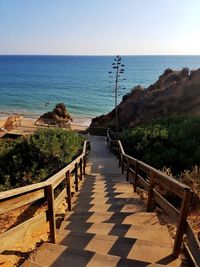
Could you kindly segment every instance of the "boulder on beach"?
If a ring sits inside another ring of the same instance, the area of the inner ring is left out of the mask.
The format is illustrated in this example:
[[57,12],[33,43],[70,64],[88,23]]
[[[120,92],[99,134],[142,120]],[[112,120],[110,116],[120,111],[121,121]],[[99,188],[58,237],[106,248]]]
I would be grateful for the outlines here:
[[44,114],[36,120],[35,124],[39,126],[43,126],[47,125],[50,126],[54,126],[64,128],[70,128],[70,121],[74,121],[73,120],[66,107],[63,103],[58,103],[53,110]]

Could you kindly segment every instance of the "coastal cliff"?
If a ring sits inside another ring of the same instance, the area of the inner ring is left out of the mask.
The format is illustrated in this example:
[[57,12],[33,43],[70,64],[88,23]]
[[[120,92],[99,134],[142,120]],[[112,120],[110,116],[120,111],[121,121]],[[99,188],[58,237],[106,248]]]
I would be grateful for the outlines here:
[[[155,119],[167,117],[173,115],[185,114],[196,115],[200,115],[200,69],[190,71],[186,67],[180,71],[174,71],[170,69],[166,69],[156,82],[145,89],[140,86],[133,88],[131,92],[123,96],[122,102],[118,105],[119,123],[120,127],[130,128],[142,122],[147,122]],[[90,126],[95,127],[111,127],[115,125],[115,109],[105,115],[102,115],[93,119]]]

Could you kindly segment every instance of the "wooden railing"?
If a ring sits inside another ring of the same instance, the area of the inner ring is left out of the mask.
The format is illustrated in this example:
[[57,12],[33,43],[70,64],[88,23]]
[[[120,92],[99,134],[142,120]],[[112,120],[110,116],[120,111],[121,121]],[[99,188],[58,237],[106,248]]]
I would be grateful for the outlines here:
[[[127,181],[130,180],[130,174],[134,175],[133,176],[133,181],[130,181],[133,183],[134,191],[135,193],[139,186],[143,188],[148,192],[148,196],[147,200],[146,207],[147,212],[152,210],[152,204],[157,205],[163,209],[177,224],[176,236],[175,237],[173,249],[173,254],[176,258],[179,255],[182,243],[183,243],[183,235],[187,235],[188,245],[185,242],[184,244],[186,248],[193,258],[193,262],[195,262],[200,265],[200,244],[191,227],[187,219],[193,195],[193,192],[190,187],[161,172],[158,170],[126,154],[123,148],[121,141],[115,140],[111,138],[112,133],[109,129],[107,132],[107,145],[110,150],[118,157],[119,161],[119,165],[122,169],[122,174],[126,168],[126,177]],[[179,208],[176,207],[171,203],[160,193],[159,188],[161,187],[165,189],[172,193],[179,198],[181,204]]]
[[56,239],[56,222],[55,220],[56,210],[61,203],[67,198],[68,209],[70,212],[71,208],[71,199],[72,195],[71,188],[72,181],[71,176],[74,175],[74,180],[75,190],[78,191],[78,183],[80,178],[80,181],[85,173],[86,161],[89,148],[90,150],[90,145],[89,141],[85,141],[83,146],[83,150],[81,154],[69,164],[57,173],[44,182],[34,184],[6,191],[0,193],[0,215],[1,215],[7,212],[42,199],[45,206],[44,210],[37,215],[10,229],[0,235],[0,251],[7,249],[13,244],[23,239],[27,234],[32,232],[36,229],[39,228],[42,223],[49,221],[50,235],[50,242],[55,243]]

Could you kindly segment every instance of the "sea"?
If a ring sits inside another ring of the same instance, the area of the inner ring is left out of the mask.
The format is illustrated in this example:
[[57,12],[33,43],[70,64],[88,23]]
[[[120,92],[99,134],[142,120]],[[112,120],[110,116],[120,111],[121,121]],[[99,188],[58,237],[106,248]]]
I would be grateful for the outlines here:
[[[91,119],[93,117],[105,114],[113,109],[115,104],[114,92],[115,84],[115,75],[112,63],[114,62],[114,56],[58,56],[2,55],[0,58],[0,116],[6,116],[7,114],[18,113],[27,117],[36,118],[44,113],[52,110],[57,103],[64,103],[72,116],[79,118]],[[118,97],[117,101],[120,102],[123,95],[131,91],[135,86],[140,85],[146,88],[157,80],[167,67],[175,70],[179,70],[185,67],[192,69],[200,68],[200,56],[121,56],[121,61],[124,66],[124,73],[119,77],[118,90]]]

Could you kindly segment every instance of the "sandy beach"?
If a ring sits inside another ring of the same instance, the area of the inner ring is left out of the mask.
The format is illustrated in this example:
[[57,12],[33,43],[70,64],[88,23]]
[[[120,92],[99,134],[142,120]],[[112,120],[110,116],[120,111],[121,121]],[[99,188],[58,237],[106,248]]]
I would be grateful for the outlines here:
[[[34,118],[22,117],[22,120],[21,125],[15,127],[14,129],[0,130],[0,137],[1,137],[7,133],[15,134],[19,134],[24,135],[30,134],[37,130],[38,128],[35,124],[36,118]],[[90,125],[91,121],[92,118],[86,117],[73,117],[73,122],[71,122],[71,129],[77,131],[82,131],[86,129]],[[9,116],[4,116],[0,117],[0,128],[3,128],[8,117]]]

